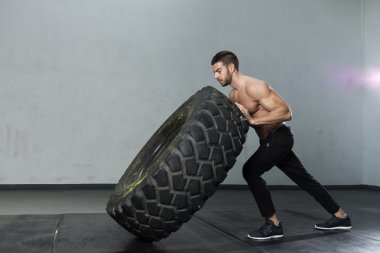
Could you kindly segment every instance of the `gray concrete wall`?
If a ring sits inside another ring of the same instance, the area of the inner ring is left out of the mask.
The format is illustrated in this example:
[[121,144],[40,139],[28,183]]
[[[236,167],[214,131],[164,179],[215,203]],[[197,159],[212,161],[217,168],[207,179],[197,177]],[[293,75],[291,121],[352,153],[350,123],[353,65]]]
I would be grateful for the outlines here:
[[364,82],[364,95],[363,118],[363,158],[364,162],[363,167],[363,183],[371,185],[380,185],[380,180],[379,157],[380,147],[378,127],[380,124],[380,115],[379,111],[380,105],[380,37],[379,29],[380,25],[380,1],[368,0],[365,3],[364,36],[365,62]]
[[[363,159],[362,147],[363,131],[362,120],[363,102],[362,89],[346,74],[351,71],[360,71],[362,66],[362,0],[295,0],[181,1],[171,0],[121,1],[84,0],[50,1],[0,0],[0,184],[35,184],[115,183],[151,135],[182,102],[203,86],[210,85],[220,88],[213,78],[209,61],[218,50],[229,49],[236,52],[240,59],[242,72],[268,81],[289,103],[293,110],[292,126],[295,134],[295,150],[311,173],[324,184],[361,184]],[[227,184],[245,184],[241,174],[241,166],[257,147],[257,139],[252,130],[245,148],[225,182]],[[269,184],[290,184],[289,180],[274,169],[265,176]]]

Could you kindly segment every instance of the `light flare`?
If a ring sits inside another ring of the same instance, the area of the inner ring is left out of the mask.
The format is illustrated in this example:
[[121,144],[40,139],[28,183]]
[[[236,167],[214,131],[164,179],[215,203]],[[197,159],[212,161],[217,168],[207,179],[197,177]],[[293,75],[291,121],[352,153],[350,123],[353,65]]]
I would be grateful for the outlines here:
[[352,69],[348,69],[336,72],[335,77],[335,81],[339,83],[342,86],[348,89],[363,89],[375,91],[376,90],[380,91],[380,69],[372,68],[365,71],[356,70]]
[[380,70],[379,70],[372,69],[367,71],[364,77],[364,85],[369,89],[374,90],[372,89],[379,90],[380,90]]

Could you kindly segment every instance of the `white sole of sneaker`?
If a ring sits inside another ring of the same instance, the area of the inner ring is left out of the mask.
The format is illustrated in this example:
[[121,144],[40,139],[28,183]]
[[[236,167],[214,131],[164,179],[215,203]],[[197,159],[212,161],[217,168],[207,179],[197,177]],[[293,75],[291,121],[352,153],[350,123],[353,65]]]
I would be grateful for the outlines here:
[[250,236],[248,233],[247,237],[251,239],[258,240],[265,240],[279,238],[283,237],[285,235],[275,235],[267,237],[256,237]]
[[319,227],[315,225],[315,228],[319,230],[349,230],[353,227],[351,226],[342,226],[329,228]]

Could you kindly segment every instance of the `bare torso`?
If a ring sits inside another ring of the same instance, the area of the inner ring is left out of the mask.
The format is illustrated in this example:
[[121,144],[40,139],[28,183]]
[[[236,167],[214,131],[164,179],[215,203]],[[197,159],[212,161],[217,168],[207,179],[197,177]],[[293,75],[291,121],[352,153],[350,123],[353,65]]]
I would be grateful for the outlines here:
[[[259,100],[257,100],[251,96],[249,96],[246,89],[233,89],[230,93],[230,99],[235,102],[236,102],[244,106],[248,111],[252,118],[259,118],[267,116],[271,112],[260,104]],[[278,123],[266,124],[254,125],[252,126],[255,130],[260,139],[265,139],[268,135],[270,133],[276,130],[285,123],[282,122],[276,122]],[[255,89],[256,86],[263,85],[269,85],[264,82],[260,80],[251,77],[245,76],[244,78],[245,86],[250,86],[251,89]],[[273,92],[275,96],[279,96],[274,90],[269,87],[271,92]]]

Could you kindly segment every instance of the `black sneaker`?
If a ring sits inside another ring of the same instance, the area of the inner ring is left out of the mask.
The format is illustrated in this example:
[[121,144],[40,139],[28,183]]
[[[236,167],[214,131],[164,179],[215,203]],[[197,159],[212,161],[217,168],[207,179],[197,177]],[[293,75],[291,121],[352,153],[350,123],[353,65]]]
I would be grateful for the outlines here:
[[333,216],[333,217],[326,221],[327,222],[316,224],[315,227],[316,229],[325,230],[348,230],[352,228],[351,223],[350,217],[348,216],[345,218],[338,218],[340,217]]
[[278,238],[283,237],[282,225],[280,221],[279,227],[278,225],[277,227],[271,220],[267,219],[266,219],[265,223],[258,229],[255,231],[248,234],[248,237],[252,239],[259,240],[264,240],[274,238]]

